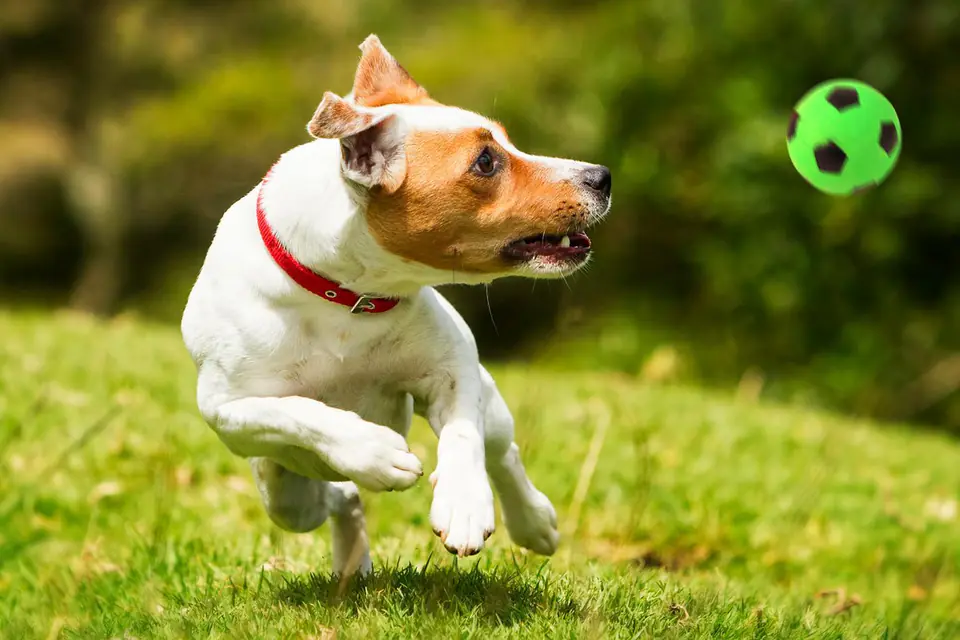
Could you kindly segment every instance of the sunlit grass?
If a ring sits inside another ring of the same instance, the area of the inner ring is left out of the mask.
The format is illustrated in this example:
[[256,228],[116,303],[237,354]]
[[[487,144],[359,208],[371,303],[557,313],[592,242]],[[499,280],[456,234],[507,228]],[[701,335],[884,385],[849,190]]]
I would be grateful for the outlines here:
[[[548,561],[513,549],[502,526],[480,557],[457,562],[437,544],[427,522],[431,490],[425,481],[405,493],[366,496],[376,574],[344,586],[330,578],[328,533],[295,535],[279,532],[264,515],[244,461],[232,457],[198,417],[194,403],[194,371],[174,329],[122,319],[103,324],[73,315],[0,314],[0,638],[221,637],[428,637],[943,637],[960,636],[960,444],[946,437],[897,427],[882,427],[783,407],[755,405],[689,389],[644,386],[627,377],[550,373],[519,367],[493,368],[502,390],[514,410],[529,473],[557,505],[566,535],[558,555]],[[435,438],[419,421],[414,427],[412,448],[432,469]]]

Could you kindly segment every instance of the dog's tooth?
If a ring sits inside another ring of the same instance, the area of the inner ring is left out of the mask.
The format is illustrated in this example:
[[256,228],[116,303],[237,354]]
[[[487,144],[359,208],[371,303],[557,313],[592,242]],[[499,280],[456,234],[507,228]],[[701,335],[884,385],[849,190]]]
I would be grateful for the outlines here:
[[560,243],[560,247],[567,248],[571,246],[571,242],[569,237],[568,235],[564,235],[561,239]]

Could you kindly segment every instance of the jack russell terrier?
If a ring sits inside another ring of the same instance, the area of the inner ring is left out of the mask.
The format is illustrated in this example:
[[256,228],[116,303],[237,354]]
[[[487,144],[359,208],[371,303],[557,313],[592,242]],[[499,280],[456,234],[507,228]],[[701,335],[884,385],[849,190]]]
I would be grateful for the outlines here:
[[371,572],[368,540],[358,486],[371,491],[405,490],[423,474],[421,463],[408,449],[406,438],[414,412],[426,418],[439,439],[430,522],[447,549],[463,557],[480,552],[495,526],[492,483],[499,496],[506,527],[514,543],[540,554],[552,555],[559,542],[555,509],[527,476],[514,440],[514,421],[490,374],[481,366],[472,333],[456,310],[431,287],[449,283],[487,283],[501,276],[562,277],[586,265],[592,248],[584,230],[607,215],[611,199],[611,174],[605,166],[532,155],[517,150],[498,123],[471,112],[437,103],[399,64],[373,34],[364,41],[352,91],[344,99],[327,91],[306,129],[316,139],[284,153],[258,186],[226,210],[184,310],[181,333],[198,370],[197,400],[201,414],[232,453],[249,459],[267,514],[281,529],[297,532],[312,531],[332,516],[334,573]]

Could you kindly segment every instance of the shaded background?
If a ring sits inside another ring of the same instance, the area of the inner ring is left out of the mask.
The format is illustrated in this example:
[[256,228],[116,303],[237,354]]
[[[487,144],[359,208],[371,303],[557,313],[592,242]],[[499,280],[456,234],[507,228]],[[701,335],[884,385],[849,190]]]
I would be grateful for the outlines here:
[[[612,369],[653,381],[677,381],[736,388],[740,394],[814,404],[887,419],[915,421],[960,433],[960,4],[953,0],[725,0],[497,1],[452,3],[435,0],[211,0],[15,0],[0,13],[0,304],[65,305],[103,315],[130,310],[175,324],[222,211],[252,187],[281,152],[308,139],[303,127],[325,91],[348,92],[363,38],[373,31],[434,97],[502,120],[520,148],[607,164],[614,172],[614,209],[595,235],[597,258],[590,272],[563,282],[500,281],[488,289],[447,288],[477,335],[483,357],[540,361],[552,367]],[[783,136],[792,105],[813,85],[833,77],[857,77],[884,92],[898,109],[905,138],[899,166],[882,188],[852,198],[830,198],[809,188],[790,166]]]

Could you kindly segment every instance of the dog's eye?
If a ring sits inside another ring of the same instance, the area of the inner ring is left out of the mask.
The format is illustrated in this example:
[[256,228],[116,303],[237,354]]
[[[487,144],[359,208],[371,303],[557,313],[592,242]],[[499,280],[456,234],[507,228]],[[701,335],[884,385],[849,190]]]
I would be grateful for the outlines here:
[[477,174],[486,177],[494,175],[498,170],[500,164],[495,156],[491,153],[489,149],[484,149],[473,165],[472,170]]

